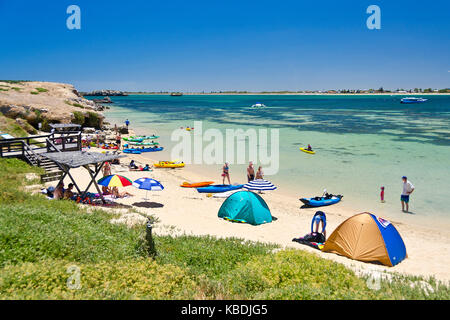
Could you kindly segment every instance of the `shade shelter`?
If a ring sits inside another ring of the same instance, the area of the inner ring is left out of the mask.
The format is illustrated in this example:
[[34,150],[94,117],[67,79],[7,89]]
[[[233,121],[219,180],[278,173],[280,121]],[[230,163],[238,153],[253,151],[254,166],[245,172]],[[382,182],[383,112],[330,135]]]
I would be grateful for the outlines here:
[[[126,156],[115,154],[106,154],[94,152],[78,151],[70,151],[68,152],[54,152],[41,154],[41,156],[54,161],[64,173],[59,182],[62,182],[66,176],[69,176],[78,192],[84,198],[92,184],[95,186],[103,202],[105,203],[102,193],[97,183],[96,178],[105,163],[116,159],[125,157]],[[82,193],[76,181],[70,173],[70,169],[84,167],[88,172],[91,178],[91,180],[85,190]]]
[[81,131],[81,125],[77,124],[69,123],[71,124],[54,123],[56,124],[49,124],[49,126],[57,132],[61,133],[66,132],[77,132]]

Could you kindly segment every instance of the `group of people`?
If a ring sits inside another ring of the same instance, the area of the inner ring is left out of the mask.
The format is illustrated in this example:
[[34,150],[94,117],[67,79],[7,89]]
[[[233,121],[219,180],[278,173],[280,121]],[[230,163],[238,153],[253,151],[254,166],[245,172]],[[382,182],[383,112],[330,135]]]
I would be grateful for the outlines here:
[[[264,175],[264,173],[261,166],[260,165],[256,171],[256,172],[252,161],[250,161],[248,166],[247,169],[247,178],[248,182],[259,179],[263,179]],[[230,170],[228,162],[225,162],[224,166],[222,168],[222,172],[221,177],[222,175],[223,183],[221,184],[225,184],[225,179],[229,180],[228,181],[228,184],[231,184],[230,177]]]
[[74,186],[73,183],[69,183],[67,189],[64,189],[64,184],[62,181],[58,183],[58,184],[53,192],[53,199],[57,200],[64,199],[72,199],[75,195],[73,191],[72,191]]
[[131,160],[131,161],[128,167],[129,167],[130,171],[151,171],[152,169],[150,165],[146,163],[144,167],[136,165],[135,161],[133,160]]
[[[404,212],[409,212],[409,207],[410,195],[414,192],[415,188],[413,184],[410,182],[406,176],[403,176],[402,179],[403,183],[403,187],[402,192],[400,198],[403,213]],[[381,187],[380,196],[380,200],[383,204],[385,201],[385,187],[383,186]]]

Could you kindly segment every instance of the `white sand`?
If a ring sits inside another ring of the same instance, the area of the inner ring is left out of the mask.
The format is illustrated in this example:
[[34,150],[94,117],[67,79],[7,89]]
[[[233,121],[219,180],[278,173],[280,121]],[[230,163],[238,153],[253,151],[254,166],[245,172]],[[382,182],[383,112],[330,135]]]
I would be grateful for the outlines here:
[[[278,191],[266,192],[263,196],[276,220],[271,223],[258,226],[229,222],[218,218],[217,213],[224,199],[210,198],[190,188],[182,188],[178,186],[185,181],[191,182],[210,181],[221,183],[219,174],[215,177],[202,177],[195,173],[189,171],[189,167],[178,169],[156,169],[152,172],[142,172],[130,171],[120,166],[112,166],[114,173],[122,174],[132,180],[142,177],[150,177],[160,181],[166,188],[160,192],[149,192],[147,202],[155,203],[164,205],[162,207],[138,208],[138,210],[146,214],[151,214],[158,218],[159,222],[155,228],[155,234],[173,234],[212,235],[218,237],[236,237],[248,240],[274,243],[282,246],[295,248],[312,252],[321,257],[333,260],[342,263],[359,272],[369,272],[373,270],[403,273],[411,275],[432,276],[440,280],[450,281],[450,241],[449,232],[443,231],[433,231],[418,227],[392,221],[402,236],[407,248],[408,258],[393,268],[355,261],[335,254],[321,252],[312,248],[292,242],[293,237],[303,236],[310,231],[311,219],[317,209],[300,209],[301,202],[296,198],[285,195]],[[320,208],[327,214],[327,235],[329,236],[336,227],[347,218],[360,212],[351,212],[340,203],[332,206]],[[146,202],[143,198],[147,192],[130,186],[119,190],[133,193],[133,197],[117,200],[117,202],[130,205],[141,202]],[[85,169],[81,168],[73,170],[72,174],[82,187],[86,186],[90,179]],[[127,165],[132,158],[142,164],[152,162],[140,155],[130,155],[120,160]],[[126,216],[114,221],[130,224],[130,217]],[[247,177],[244,171],[240,183]],[[71,181],[66,177],[65,185]],[[89,191],[96,192],[93,186]],[[140,219],[141,224],[146,220]]]

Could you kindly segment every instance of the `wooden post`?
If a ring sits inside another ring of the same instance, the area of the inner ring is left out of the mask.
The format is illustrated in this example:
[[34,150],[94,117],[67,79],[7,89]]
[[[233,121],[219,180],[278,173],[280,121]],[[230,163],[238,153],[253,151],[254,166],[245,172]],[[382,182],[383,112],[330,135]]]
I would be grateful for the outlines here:
[[84,198],[84,197],[88,191],[93,182],[96,188],[99,193],[100,197],[101,198],[103,203],[107,203],[106,202],[98,185],[95,179],[96,179],[96,177],[100,171],[104,164],[104,162],[101,162],[103,163],[99,166],[96,165],[96,169],[94,173],[94,175],[92,171],[89,167],[89,165],[82,166],[88,171],[91,177],[91,180],[88,185],[86,189],[83,194],[82,198]]

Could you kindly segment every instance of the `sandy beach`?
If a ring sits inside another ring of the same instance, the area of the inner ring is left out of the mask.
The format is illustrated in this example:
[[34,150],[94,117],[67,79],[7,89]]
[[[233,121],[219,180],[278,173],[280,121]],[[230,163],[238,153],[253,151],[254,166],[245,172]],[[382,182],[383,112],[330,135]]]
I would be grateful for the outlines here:
[[[162,192],[148,192],[148,200],[143,200],[147,192],[130,186],[119,190],[130,192],[134,196],[123,199],[115,199],[118,203],[134,206],[140,213],[152,215],[158,219],[154,233],[177,235],[183,234],[200,235],[210,235],[218,237],[235,237],[247,240],[278,244],[282,247],[294,248],[315,253],[321,257],[342,263],[359,273],[382,272],[393,272],[434,278],[444,281],[450,281],[450,237],[448,232],[432,230],[396,221],[392,221],[400,233],[406,245],[408,258],[394,267],[389,267],[356,261],[335,254],[325,253],[291,241],[295,237],[303,236],[310,231],[311,218],[317,209],[300,209],[301,204],[299,200],[278,190],[266,192],[262,195],[271,210],[272,216],[276,218],[272,223],[256,226],[229,222],[218,218],[217,213],[224,199],[209,197],[205,194],[200,194],[195,189],[179,187],[184,182],[214,181],[221,184],[219,172],[216,176],[203,176],[189,170],[189,166],[179,169],[155,169],[151,172],[129,171],[126,165],[133,159],[140,164],[153,163],[152,159],[139,155],[129,155],[121,160],[121,165],[112,165],[112,172],[123,175],[132,180],[142,177],[151,177],[161,182],[165,188]],[[320,208],[327,214],[327,235],[329,236],[335,228],[347,218],[356,214],[341,204]],[[82,188],[87,186],[90,178],[83,168],[73,169],[72,174]],[[246,173],[233,172],[233,182],[245,183]],[[91,151],[103,151],[91,147]],[[71,183],[67,177],[64,184]],[[146,219],[137,219],[142,224]],[[93,186],[89,191],[96,192]],[[133,217],[129,222],[133,223]]]

